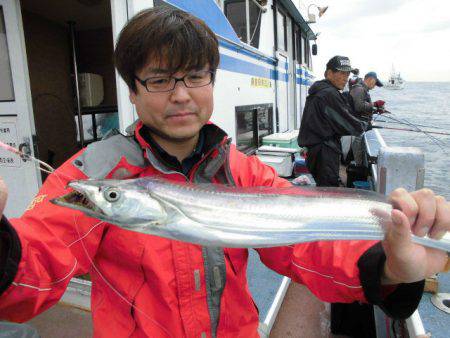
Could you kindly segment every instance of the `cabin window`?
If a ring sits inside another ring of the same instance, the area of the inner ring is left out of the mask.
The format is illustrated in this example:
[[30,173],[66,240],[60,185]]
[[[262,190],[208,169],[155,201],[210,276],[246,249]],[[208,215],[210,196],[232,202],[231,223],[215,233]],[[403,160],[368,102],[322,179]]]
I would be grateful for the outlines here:
[[280,50],[286,51],[287,49],[287,36],[286,32],[287,28],[286,16],[282,13],[279,11],[277,11],[277,48]]
[[273,133],[273,109],[272,104],[261,104],[257,105],[252,105],[236,107],[236,114],[237,148],[244,153],[253,153],[262,143],[262,138]]
[[302,64],[306,64],[307,63],[306,56],[306,45],[307,41],[305,37],[303,35],[301,38],[301,62]]
[[310,70],[311,68],[311,56],[310,45],[310,41],[307,39],[305,39],[306,44],[305,51],[305,62]]
[[[224,13],[238,36],[240,40],[258,49],[259,43],[260,31],[262,11],[258,5],[252,0],[225,0],[223,3]],[[249,14],[248,12],[249,22],[247,22],[247,1],[249,6]]]
[[250,22],[250,34],[251,32],[249,43],[252,47],[258,48],[259,46],[260,29],[261,23],[262,10],[255,4],[253,0],[249,0]]
[[297,62],[297,63],[301,64],[302,62],[302,51],[301,40],[302,38],[300,29],[297,27],[296,26],[295,33],[294,41],[295,45],[295,55],[294,57]]
[[5,24],[3,10],[3,9],[0,5],[0,101],[14,101],[15,98],[14,93],[12,77],[7,40]]
[[229,1],[225,1],[224,5],[224,9],[225,15],[229,21],[239,38],[240,39],[245,42],[247,41],[246,30],[246,11],[245,0],[231,0]]

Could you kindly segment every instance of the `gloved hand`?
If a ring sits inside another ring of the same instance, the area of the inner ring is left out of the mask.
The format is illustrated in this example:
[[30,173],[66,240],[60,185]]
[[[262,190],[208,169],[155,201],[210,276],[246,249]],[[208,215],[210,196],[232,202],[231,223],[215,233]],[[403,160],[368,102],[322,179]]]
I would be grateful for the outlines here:
[[374,107],[379,108],[383,108],[385,104],[385,101],[381,100],[378,100],[373,103]]

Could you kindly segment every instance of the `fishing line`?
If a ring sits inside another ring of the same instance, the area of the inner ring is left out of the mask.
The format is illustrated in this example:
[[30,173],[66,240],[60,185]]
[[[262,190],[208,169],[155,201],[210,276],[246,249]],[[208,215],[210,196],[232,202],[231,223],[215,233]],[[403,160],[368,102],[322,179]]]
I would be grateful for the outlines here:
[[405,119],[401,119],[393,117],[391,112],[390,114],[392,116],[386,115],[383,116],[387,118],[400,123],[406,124],[414,128],[419,132],[421,132],[425,134],[431,141],[441,148],[441,150],[445,153],[447,153],[445,148],[443,147],[446,146],[446,143],[435,137],[428,132],[423,130],[413,123],[412,123]]
[[[426,134],[429,132],[422,129],[418,127],[420,125],[411,122],[403,118],[393,117],[393,114],[389,112],[390,116],[388,115],[386,115],[387,118],[392,120],[396,122],[401,124],[408,125],[414,128],[418,131],[422,132]],[[433,137],[436,140],[440,142],[445,145],[445,143],[438,139]],[[428,136],[432,137],[431,135]]]
[[[377,114],[373,121],[387,123],[392,123],[404,125],[408,125],[408,124],[403,122],[391,120],[392,121],[381,120],[377,118],[382,116],[378,114]],[[415,125],[421,127],[434,129],[439,130],[448,130],[446,129],[434,126],[429,125],[419,124],[415,123]],[[388,118],[386,115],[383,115],[383,117],[387,117]]]
[[[416,125],[405,119],[398,119],[397,117],[397,121],[403,121],[408,125],[414,128],[418,131],[424,133],[425,135],[429,137],[429,139],[433,141],[433,143],[434,143],[439,146],[444,153],[447,154],[446,150],[444,147],[447,145],[443,141],[435,137],[428,132],[420,128]],[[396,119],[391,116],[390,117],[392,119]]]
[[[102,273],[90,256],[81,235],[77,220],[77,216],[75,212],[72,212],[73,220],[78,236],[78,241],[80,241],[85,254],[93,268],[109,288],[121,299],[127,304],[140,313],[164,332],[168,336],[172,338],[173,337],[166,327],[148,315],[146,313],[131,302],[114,287]],[[41,171],[55,175],[64,191],[65,184],[60,180],[63,175],[66,179],[73,180],[77,178],[57,172],[53,167],[43,161],[40,160],[31,155],[26,154],[19,150],[11,146],[0,141],[0,148],[18,155],[22,158],[29,160],[38,164],[37,168]],[[94,224],[97,226],[103,222]]]
[[[374,125],[372,128],[384,129],[402,131],[406,131],[410,132],[423,133],[423,131],[421,131],[413,129],[400,128],[383,126]],[[433,134],[448,136],[450,136],[450,133],[440,132],[435,132],[427,131],[428,133]],[[376,121],[379,122],[385,122],[383,121]]]
[[38,164],[37,168],[42,171],[50,174],[54,172],[56,170],[48,164],[38,159],[33,157],[30,155],[26,154],[19,150],[11,146],[0,141],[0,148],[2,148],[7,151],[15,154],[22,158],[24,161],[29,160],[34,162]]

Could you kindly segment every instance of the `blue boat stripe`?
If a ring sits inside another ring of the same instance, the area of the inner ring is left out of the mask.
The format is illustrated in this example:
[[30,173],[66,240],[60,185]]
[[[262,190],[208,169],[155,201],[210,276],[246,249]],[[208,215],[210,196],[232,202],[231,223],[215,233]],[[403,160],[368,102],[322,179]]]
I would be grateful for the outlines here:
[[227,70],[229,71],[261,77],[267,78],[271,79],[276,80],[278,71],[259,65],[227,55],[221,54],[220,59],[219,69]]
[[[281,71],[279,66],[278,70],[269,68],[262,65],[258,65],[249,61],[244,60],[228,55],[220,53],[220,60],[219,69],[225,70],[237,73],[246,74],[259,77],[267,78],[273,80],[280,80],[284,82],[289,82],[289,76],[286,71]],[[309,81],[307,77],[302,77],[300,71],[300,76],[296,76],[296,84],[310,85],[311,81]]]
[[274,58],[267,56],[263,56],[248,49],[243,48],[245,47],[240,47],[225,40],[219,38],[219,44],[220,46],[232,51],[251,57],[254,59],[264,61],[264,62],[273,66],[277,64],[277,60]]
[[306,79],[301,78],[297,78],[297,79],[296,83],[300,85],[304,85],[309,86],[313,83],[312,82]]
[[288,63],[283,61],[278,60],[274,58],[267,56],[263,56],[250,50],[243,47],[236,46],[236,45],[228,42],[228,41],[219,38],[219,44],[220,46],[229,50],[252,58],[259,61],[262,61],[272,66],[277,66],[280,68],[288,70]]

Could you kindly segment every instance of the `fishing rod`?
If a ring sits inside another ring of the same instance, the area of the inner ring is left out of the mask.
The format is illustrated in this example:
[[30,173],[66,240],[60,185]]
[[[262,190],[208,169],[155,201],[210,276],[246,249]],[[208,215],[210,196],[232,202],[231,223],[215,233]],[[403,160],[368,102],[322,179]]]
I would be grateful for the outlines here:
[[393,117],[392,115],[393,115],[390,111],[384,110],[384,112],[391,115],[391,116],[387,115],[383,115],[387,118],[401,124],[405,124],[410,126],[414,128],[417,132],[421,132],[427,136],[430,140],[438,146],[444,151],[445,151],[444,147],[442,146],[447,146],[444,142],[437,138],[433,136],[430,132],[423,130],[420,128],[415,124],[405,119],[401,119]]
[[[391,118],[391,121],[384,120],[378,119],[375,116],[374,121],[379,122],[388,123],[393,122],[404,125],[410,125],[408,124],[403,122],[397,121]],[[444,130],[444,128],[436,127],[436,126],[414,123],[415,126],[423,127],[428,128],[440,130]],[[390,116],[381,115],[377,115],[377,117],[385,117],[389,120]]]
[[372,125],[372,128],[383,129],[394,130],[401,131],[405,131],[421,133],[426,133],[442,135],[450,136],[450,133],[442,132],[433,132],[420,130],[405,128],[400,128],[388,127],[384,126]]
[[[390,124],[391,123],[404,125],[408,125],[408,124],[391,120],[392,121],[377,119],[372,120],[375,122],[378,122]],[[419,124],[415,124],[416,126],[428,128],[439,130],[446,130],[446,129],[429,125]]]

